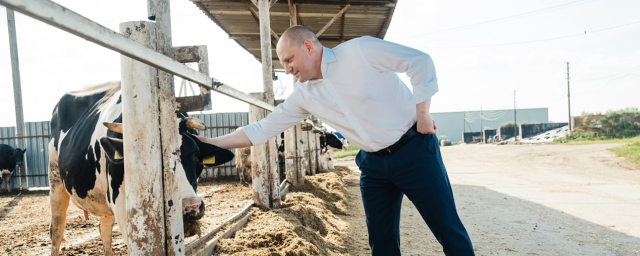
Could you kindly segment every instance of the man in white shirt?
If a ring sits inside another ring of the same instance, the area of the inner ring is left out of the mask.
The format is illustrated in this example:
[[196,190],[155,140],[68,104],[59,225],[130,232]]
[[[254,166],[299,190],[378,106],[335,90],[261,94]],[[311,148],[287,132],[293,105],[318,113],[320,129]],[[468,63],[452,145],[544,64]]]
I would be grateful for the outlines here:
[[[361,150],[355,160],[362,171],[360,185],[366,217],[372,255],[400,255],[399,219],[403,194],[407,196],[414,204],[443,248],[445,255],[474,255],[470,239],[458,216],[447,174],[441,158],[436,134],[436,126],[429,112],[431,98],[438,90],[434,64],[429,55],[414,49],[371,37],[363,37],[350,40],[332,49],[323,47],[313,32],[301,26],[294,26],[285,31],[278,42],[276,52],[287,74],[292,74],[298,79],[294,92],[265,119],[244,127],[229,135],[204,140],[223,148],[239,148],[263,143],[310,115],[314,115],[338,131]],[[413,88],[413,94],[396,74],[407,72]]]

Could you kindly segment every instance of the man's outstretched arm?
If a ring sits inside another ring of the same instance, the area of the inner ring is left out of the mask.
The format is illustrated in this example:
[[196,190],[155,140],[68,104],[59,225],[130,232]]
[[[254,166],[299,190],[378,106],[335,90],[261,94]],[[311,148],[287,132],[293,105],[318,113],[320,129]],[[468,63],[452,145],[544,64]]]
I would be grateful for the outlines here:
[[252,142],[250,141],[243,128],[240,128],[235,131],[231,133],[226,135],[213,138],[209,138],[202,136],[195,136],[203,142],[215,145],[221,148],[228,149],[232,149],[253,146]]

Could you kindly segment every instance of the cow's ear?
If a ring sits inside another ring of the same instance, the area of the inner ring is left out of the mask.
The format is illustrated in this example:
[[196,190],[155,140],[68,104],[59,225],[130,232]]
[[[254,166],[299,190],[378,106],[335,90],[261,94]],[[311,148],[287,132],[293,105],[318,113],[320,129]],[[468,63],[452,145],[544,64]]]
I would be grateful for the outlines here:
[[108,161],[114,164],[122,164],[124,159],[123,146],[123,141],[120,139],[108,137],[103,137],[100,139],[100,143],[105,152],[106,157]]
[[200,151],[201,156],[203,160],[203,164],[209,166],[218,166],[230,161],[235,157],[232,151],[218,147],[209,143],[205,143],[196,138],[193,139],[197,144]]

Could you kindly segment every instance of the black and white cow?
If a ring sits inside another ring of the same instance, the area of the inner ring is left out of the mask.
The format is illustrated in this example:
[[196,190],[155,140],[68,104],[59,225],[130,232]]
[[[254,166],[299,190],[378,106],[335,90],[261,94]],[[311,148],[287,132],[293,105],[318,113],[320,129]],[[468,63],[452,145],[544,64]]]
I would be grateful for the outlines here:
[[8,192],[11,192],[11,188],[10,181],[11,176],[16,167],[21,167],[23,163],[24,155],[26,149],[22,150],[18,148],[15,149],[8,145],[4,144],[0,144],[0,189],[4,179],[6,182],[6,187]]
[[[114,222],[119,225],[123,238],[127,242],[127,232],[126,199],[124,185],[124,169],[122,149],[122,135],[106,128],[102,123],[121,123],[122,113],[120,82],[110,82],[65,94],[54,109],[51,124],[52,139],[49,145],[49,168],[51,219],[50,233],[52,241],[52,255],[57,255],[63,238],[69,200],[85,211],[85,218],[89,213],[100,218],[100,231],[106,255],[112,255],[112,230]],[[179,193],[182,200],[184,216],[197,219],[204,215],[204,204],[196,193],[197,179],[204,168],[203,159],[215,158],[213,165],[219,165],[231,160],[233,156],[232,152],[212,145],[203,143],[192,135],[196,131],[190,128],[198,127],[204,130],[204,124],[200,120],[189,118],[180,118],[179,123],[180,152],[181,165],[176,166],[180,176]]]
[[338,138],[338,136],[331,132],[322,132],[320,137],[321,151],[325,151],[325,153],[328,149],[337,150],[346,150],[346,146],[341,139]]

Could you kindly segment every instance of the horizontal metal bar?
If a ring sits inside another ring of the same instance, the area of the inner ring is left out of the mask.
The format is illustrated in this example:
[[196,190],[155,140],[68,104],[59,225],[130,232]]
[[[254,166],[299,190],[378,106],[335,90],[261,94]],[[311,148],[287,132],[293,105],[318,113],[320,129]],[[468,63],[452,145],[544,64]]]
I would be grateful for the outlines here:
[[193,254],[198,253],[195,251],[199,250],[201,251],[206,244],[215,237],[220,230],[226,225],[236,221],[242,217],[246,215],[246,214],[253,205],[253,203],[249,203],[244,207],[239,212],[225,220],[222,224],[213,229],[212,231],[193,241],[185,246],[187,252],[191,252],[193,256]]
[[236,129],[240,127],[241,126],[217,126],[213,127],[208,127],[206,128],[207,130],[212,129],[223,129],[221,128]]
[[127,38],[126,37],[49,0],[32,0],[28,1],[20,0],[0,0],[0,4],[26,15],[34,18],[75,35],[131,58],[193,82],[208,89],[213,90],[230,97],[253,105],[269,111],[273,111],[274,107],[215,79],[192,69],[171,58],[146,47],[141,44]]
[[[219,15],[242,16],[248,16],[252,13],[248,10],[244,11],[244,10],[239,11],[215,10],[208,10],[213,15]],[[353,18],[366,19],[384,19],[388,16],[381,14],[356,14],[346,13],[344,18],[355,19]],[[336,13],[298,13],[299,16],[303,18],[326,18],[331,19]],[[270,12],[270,17],[289,17],[289,12]]]
[[6,137],[0,138],[0,140],[4,140],[19,139],[39,138],[50,138],[50,135],[32,135],[34,136],[30,136],[12,137]]

